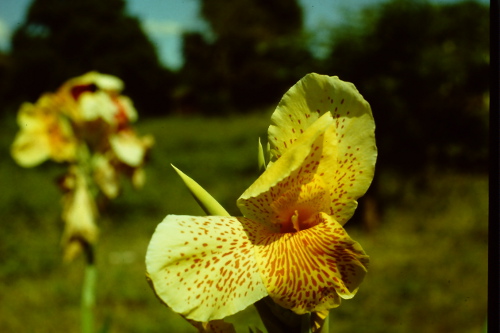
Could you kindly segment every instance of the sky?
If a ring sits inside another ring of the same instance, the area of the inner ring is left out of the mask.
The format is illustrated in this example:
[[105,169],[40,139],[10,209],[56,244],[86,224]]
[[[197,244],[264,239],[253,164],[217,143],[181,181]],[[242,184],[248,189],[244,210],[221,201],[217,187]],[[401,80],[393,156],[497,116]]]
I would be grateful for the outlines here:
[[[126,0],[128,13],[140,19],[144,30],[148,35],[150,39],[156,46],[160,59],[164,65],[173,69],[179,68],[182,64],[181,41],[180,37],[183,31],[200,30],[206,26],[199,16],[199,0]],[[305,28],[309,31],[317,30],[325,26],[330,26],[341,23],[345,20],[349,13],[354,14],[360,9],[366,6],[386,1],[384,0],[298,0],[303,7]],[[26,11],[33,0],[0,0],[0,50],[8,52],[10,45],[10,36],[24,20]],[[454,2],[458,0],[431,0],[435,3],[446,3]],[[483,3],[489,3],[489,0],[478,0]]]

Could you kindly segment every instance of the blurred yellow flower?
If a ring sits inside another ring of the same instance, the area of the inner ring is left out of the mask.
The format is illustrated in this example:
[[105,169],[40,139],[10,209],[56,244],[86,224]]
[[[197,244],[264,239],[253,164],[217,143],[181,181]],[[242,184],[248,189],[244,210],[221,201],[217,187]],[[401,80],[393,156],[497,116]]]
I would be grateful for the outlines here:
[[341,298],[353,298],[366,273],[369,259],[359,244],[351,239],[343,228],[357,206],[357,199],[365,193],[371,183],[377,154],[374,133],[375,127],[370,107],[353,85],[333,77],[309,74],[289,90],[282,99],[272,117],[269,135],[272,159],[266,170],[240,197],[237,203],[244,217],[217,216],[198,217],[169,215],[158,226],[150,242],[146,257],[147,274],[155,292],[164,303],[188,319],[203,322],[220,319],[240,311],[268,295],[278,304],[299,314],[326,310],[339,306]]
[[120,79],[114,76],[100,73],[95,71],[69,80],[58,90],[57,94],[64,102],[64,112],[71,118],[78,132],[94,152],[93,164],[95,181],[104,194],[109,198],[115,198],[120,192],[119,174],[124,173],[131,177],[133,185],[137,188],[141,187],[145,180],[143,166],[148,152],[154,144],[154,139],[150,135],[139,137],[131,127],[131,123],[137,120],[137,113],[131,100],[126,96],[121,95],[124,85]]
[[97,239],[98,231],[96,224],[96,220],[98,212],[93,196],[89,189],[89,185],[84,172],[76,165],[70,167],[68,174],[64,177],[62,186],[66,191],[63,200],[63,209],[62,218],[65,224],[62,240],[64,252],[63,256],[65,261],[70,261],[76,257],[86,246],[94,244]]
[[106,122],[113,131],[137,120],[137,112],[134,107],[132,101],[126,96],[120,95],[124,85],[120,79],[114,76],[100,73],[94,71],[69,80],[61,86],[57,93],[65,100],[65,111],[76,123],[81,124],[99,120]]
[[152,136],[138,137],[130,123],[137,120],[137,113],[129,97],[121,95],[124,85],[120,79],[114,76],[95,72],[90,72],[81,76],[70,79],[61,86],[56,93],[42,95],[35,104],[24,103],[18,114],[19,131],[12,146],[11,153],[16,162],[21,166],[30,167],[37,165],[48,159],[69,163],[69,170],[61,185],[65,191],[62,216],[66,225],[63,239],[65,258],[71,259],[80,251],[82,246],[92,244],[97,236],[97,228],[95,222],[97,215],[94,199],[98,189],[108,198],[112,199],[118,196],[120,189],[120,175],[124,174],[130,178],[134,187],[140,188],[146,179],[143,168],[147,154],[154,143]]
[[48,159],[52,159],[58,162],[70,162],[76,160],[76,152],[77,142],[72,129],[70,121],[58,112],[60,104],[56,96],[49,94],[45,94],[35,104],[27,103],[23,104],[18,114],[17,120],[20,130],[16,136],[11,151],[13,157],[18,164],[25,167],[33,167],[43,162]]

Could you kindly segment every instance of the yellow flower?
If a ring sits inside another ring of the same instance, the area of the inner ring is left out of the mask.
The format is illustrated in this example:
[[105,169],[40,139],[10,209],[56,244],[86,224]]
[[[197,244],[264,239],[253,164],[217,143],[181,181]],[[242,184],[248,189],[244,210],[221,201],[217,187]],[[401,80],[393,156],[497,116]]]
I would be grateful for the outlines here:
[[67,192],[63,198],[63,209],[62,218],[65,224],[65,228],[62,238],[62,242],[64,253],[64,261],[70,261],[73,259],[87,246],[95,243],[98,233],[98,229],[95,222],[98,214],[98,211],[92,194],[89,189],[89,185],[85,175],[79,167],[73,165],[64,179],[62,186]]
[[93,174],[95,181],[106,196],[111,199],[116,197],[120,191],[119,176],[122,172],[130,176],[135,187],[140,188],[145,180],[143,167],[147,153],[155,142],[151,136],[138,137],[130,123],[137,120],[137,113],[131,100],[127,97],[120,94],[124,86],[123,82],[118,78],[114,76],[93,71],[66,81],[57,92],[57,96],[63,101],[62,110],[73,122],[80,139],[87,144],[94,155],[92,159]]
[[158,226],[150,242],[146,257],[147,274],[158,297],[175,311],[192,320],[203,322],[224,318],[241,310],[268,295],[278,304],[299,314],[326,310],[339,306],[341,298],[348,299],[354,296],[367,271],[368,257],[359,244],[351,239],[343,228],[357,206],[357,199],[365,193],[373,177],[376,154],[373,117],[369,106],[353,85],[333,77],[310,74],[303,78],[285,94],[273,115],[269,135],[272,158],[264,173],[242,194],[236,203],[245,217],[216,216],[198,217],[169,215]]
[[73,161],[76,157],[76,151],[77,143],[69,120],[59,113],[59,109],[60,103],[56,96],[49,94],[45,94],[34,104],[28,103],[24,103],[19,111],[17,121],[20,129],[14,141],[11,152],[13,157],[18,164],[25,167],[30,167],[38,165],[48,159],[52,159],[58,162]]

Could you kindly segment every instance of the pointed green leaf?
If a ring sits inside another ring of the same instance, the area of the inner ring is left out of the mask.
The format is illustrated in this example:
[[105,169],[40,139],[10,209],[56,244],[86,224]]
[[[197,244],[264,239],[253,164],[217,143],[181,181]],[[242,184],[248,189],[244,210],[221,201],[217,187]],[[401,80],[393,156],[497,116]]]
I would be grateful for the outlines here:
[[207,215],[220,216],[231,216],[212,196],[197,183],[191,178],[186,175],[176,167],[172,165],[172,166],[181,178],[192,194],[195,199]]
[[259,136],[258,145],[258,162],[259,170],[265,170],[266,168],[266,163],[265,159],[264,152],[261,141],[260,137]]

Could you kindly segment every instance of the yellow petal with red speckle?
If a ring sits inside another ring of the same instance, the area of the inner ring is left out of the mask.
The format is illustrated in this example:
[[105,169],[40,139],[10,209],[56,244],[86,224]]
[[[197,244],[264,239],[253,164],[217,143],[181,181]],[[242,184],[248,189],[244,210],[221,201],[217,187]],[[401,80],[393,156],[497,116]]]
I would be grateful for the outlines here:
[[213,216],[207,217],[198,217],[169,215],[158,226],[150,242],[146,256],[146,269],[156,294],[163,302],[177,312],[189,319],[202,322],[220,319],[240,311],[267,295],[266,289],[263,283],[255,260],[254,247],[250,240],[263,231],[262,227],[258,224],[243,218]]
[[[357,206],[357,199],[363,195],[370,185],[373,178],[377,153],[374,134],[375,126],[369,105],[351,83],[344,82],[335,77],[313,74],[308,74],[286,93],[272,117],[273,124],[269,129],[269,138],[274,156],[274,161],[258,180],[243,194],[238,203],[244,215],[261,221],[270,221],[276,218],[277,214],[268,208],[274,197],[284,195],[287,184],[302,184],[312,179],[312,174],[322,178],[330,203],[323,211],[334,217],[341,225],[345,224],[353,214]],[[299,179],[292,174],[311,167],[308,178]]]
[[354,124],[355,122],[349,123],[353,126],[356,126],[348,136],[340,138],[338,124],[338,118],[335,118],[335,125],[330,127],[325,133],[322,148],[321,146],[322,155],[317,169],[317,173],[323,180],[329,196],[329,209],[324,211],[333,217],[339,223],[343,225],[352,217],[358,204],[356,200],[360,197],[364,195],[372,182],[375,168],[375,162],[377,154],[373,129],[373,122],[365,124],[370,126],[364,128]]
[[368,257],[364,252],[359,244],[351,239],[341,225],[325,213],[321,213],[314,216],[318,223],[313,227],[295,233],[277,233],[269,234],[256,240],[257,247],[256,256],[259,268],[270,296],[278,304],[299,314],[315,311],[321,311],[336,307],[340,304],[340,298],[352,298],[356,292],[367,271]]
[[352,83],[342,81],[337,76],[333,77],[311,73],[304,77],[292,87],[288,91],[281,100],[271,118],[272,123],[268,131],[269,139],[273,160],[281,157],[295,140],[324,113],[330,111],[335,119],[341,119],[337,125],[339,137],[344,138],[344,134],[348,132],[350,136],[356,136],[369,129],[373,132],[374,128],[374,123],[370,107]]
[[[270,166],[266,170],[240,197],[237,202],[238,206],[245,217],[258,221],[272,228],[279,224],[280,218],[280,212],[273,209],[272,203],[286,193],[290,193],[290,188],[299,186],[309,183],[316,173],[322,153],[319,149],[323,144],[324,134],[327,129],[333,125],[333,120],[330,114],[325,114],[312,125],[284,156]],[[334,149],[334,143],[329,148]]]
[[328,186],[332,188],[332,205],[333,215],[340,224],[345,224],[352,215],[357,205],[356,199],[363,195],[370,185],[373,178],[377,153],[374,134],[375,126],[370,106],[352,83],[342,81],[337,77],[333,77],[312,73],[305,76],[285,94],[271,118],[272,122],[268,132],[271,146],[272,162],[281,157],[291,148],[293,143],[324,113],[331,112],[335,125],[335,139],[330,141],[336,141],[336,157],[334,161],[322,163],[323,169],[318,172],[334,171],[334,175],[329,175],[326,179]]

